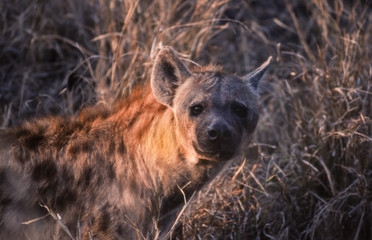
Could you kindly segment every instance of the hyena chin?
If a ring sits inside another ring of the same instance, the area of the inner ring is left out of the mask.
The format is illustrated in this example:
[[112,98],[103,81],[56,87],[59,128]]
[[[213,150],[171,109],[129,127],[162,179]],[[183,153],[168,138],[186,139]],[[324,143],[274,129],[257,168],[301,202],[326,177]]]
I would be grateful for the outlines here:
[[165,239],[180,209],[192,195],[215,176],[230,160],[242,157],[250,141],[258,120],[257,91],[259,81],[270,64],[271,58],[258,68],[244,77],[226,74],[213,67],[200,68],[189,71],[172,49],[165,47],[160,50],[155,61],[150,85],[133,91],[130,97],[118,102],[113,108],[94,107],[83,110],[77,118],[47,117],[26,122],[17,127],[0,131],[0,239]]

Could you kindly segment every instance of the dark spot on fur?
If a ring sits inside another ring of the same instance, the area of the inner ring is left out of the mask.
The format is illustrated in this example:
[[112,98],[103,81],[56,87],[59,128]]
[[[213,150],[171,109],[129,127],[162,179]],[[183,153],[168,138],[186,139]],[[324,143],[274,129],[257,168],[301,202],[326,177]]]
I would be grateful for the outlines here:
[[77,121],[68,120],[64,119],[60,119],[57,124],[56,127],[56,133],[52,143],[55,146],[59,148],[66,145],[70,141],[71,137],[76,131],[79,131],[85,126]]
[[90,184],[92,180],[93,175],[93,171],[91,167],[86,167],[88,168],[85,168],[78,182],[78,184],[80,184],[84,186],[84,187],[88,187]]
[[71,135],[78,129],[81,129],[82,126],[78,123],[75,121],[68,121],[64,119],[60,119],[58,122],[58,125],[57,123],[56,128],[58,132],[58,137],[70,136]]
[[81,150],[84,152],[89,152],[91,149],[91,144],[87,141],[83,142],[81,144]]
[[118,145],[118,146],[117,150],[119,154],[124,155],[126,153],[126,149],[125,145],[123,141],[120,141]]
[[105,209],[103,209],[103,210],[100,217],[98,225],[99,230],[105,232],[109,229],[111,222],[111,217],[109,212],[106,208],[109,208],[105,206]]
[[114,154],[115,150],[115,142],[113,141],[112,140],[109,144],[109,150],[108,150],[110,155]]
[[25,147],[31,150],[35,150],[42,142],[45,138],[45,136],[41,133],[33,133],[29,132],[28,134],[24,134],[21,138],[20,136],[20,140],[24,145]]
[[61,210],[66,209],[64,208],[68,205],[73,205],[77,199],[77,194],[75,190],[65,188],[63,191],[58,194],[55,201],[55,205],[56,209]]
[[[54,186],[54,189],[52,190],[54,193],[53,195],[55,196],[54,201],[54,207],[59,210],[62,210],[68,205],[74,204],[78,197],[76,190],[73,188],[74,184],[74,178],[72,173],[68,167],[67,166],[63,166],[61,172],[60,179],[63,183],[64,184],[59,183],[58,182],[59,186]],[[54,195],[56,191],[58,191],[56,195]],[[65,186],[70,186],[68,187],[63,187]],[[60,188],[60,190],[57,189]]]
[[30,161],[31,157],[30,156],[30,152],[25,149],[21,146],[18,146],[18,149],[14,151],[14,156],[21,164],[25,164],[26,162]]
[[136,115],[132,117],[134,118],[131,118],[128,124],[127,128],[131,128],[135,122],[136,122],[138,117],[140,116],[142,112],[140,111],[139,111],[135,114]]
[[110,181],[113,181],[111,180],[115,179],[116,175],[115,169],[113,163],[109,163],[107,169],[108,167],[108,176]]
[[179,152],[178,154],[178,158],[182,161],[184,161],[182,162],[186,161],[184,155],[183,154]]
[[[105,178],[102,174],[93,174],[92,179],[92,181],[95,181],[92,183],[98,185],[103,183],[106,179]],[[100,169],[99,171],[101,171]]]
[[85,125],[83,129],[84,133],[85,133],[89,134],[90,130],[91,132],[92,126],[90,125]]
[[76,141],[70,146],[68,152],[74,157],[80,153],[83,152],[87,152],[91,151],[91,145],[89,141]]
[[51,181],[51,179],[56,178],[57,172],[56,166],[54,162],[50,160],[46,160],[38,164],[34,167],[31,175],[34,181],[41,181],[45,180],[47,181]]
[[77,144],[73,144],[75,145],[71,145],[68,151],[74,158],[80,151],[80,146]]
[[131,192],[136,193],[138,193],[138,187],[136,181],[130,181],[129,187],[130,187]]
[[65,146],[68,142],[69,138],[70,137],[65,135],[61,135],[55,138],[51,141],[51,145],[56,146],[54,147],[61,148],[63,146]]

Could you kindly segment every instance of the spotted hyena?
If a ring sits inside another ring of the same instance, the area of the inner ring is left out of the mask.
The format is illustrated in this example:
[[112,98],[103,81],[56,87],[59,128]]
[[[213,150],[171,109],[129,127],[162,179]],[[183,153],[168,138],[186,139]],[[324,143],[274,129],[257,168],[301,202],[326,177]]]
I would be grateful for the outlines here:
[[164,238],[185,200],[217,174],[220,169],[230,160],[241,157],[250,141],[258,120],[257,89],[260,79],[270,64],[270,59],[251,73],[243,77],[227,74],[213,67],[199,68],[190,72],[171,48],[162,48],[156,58],[152,72],[151,83],[134,90],[130,97],[119,102],[112,108],[93,107],[83,110],[78,117],[49,117],[32,120],[14,128],[5,129],[0,132],[0,239],[131,239]]

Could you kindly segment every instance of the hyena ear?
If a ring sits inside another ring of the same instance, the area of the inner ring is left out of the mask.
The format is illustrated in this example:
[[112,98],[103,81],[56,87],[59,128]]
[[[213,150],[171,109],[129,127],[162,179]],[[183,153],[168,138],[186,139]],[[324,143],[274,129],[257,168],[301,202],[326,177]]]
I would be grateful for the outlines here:
[[173,101],[177,87],[180,85],[188,78],[192,75],[187,68],[181,61],[177,56],[175,52],[171,47],[165,47],[161,49],[157,56],[153,67],[151,79],[151,87],[154,95],[157,100],[163,104],[172,107]]
[[269,67],[272,62],[272,57],[270,56],[262,65],[248,74],[243,77],[243,80],[251,86],[252,86],[254,90],[257,90],[259,83],[260,80],[266,71]]

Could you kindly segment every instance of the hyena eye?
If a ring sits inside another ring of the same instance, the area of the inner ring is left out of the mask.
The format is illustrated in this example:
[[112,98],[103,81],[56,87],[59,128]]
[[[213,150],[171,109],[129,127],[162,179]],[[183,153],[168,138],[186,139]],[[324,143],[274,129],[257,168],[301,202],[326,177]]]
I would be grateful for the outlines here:
[[246,117],[248,113],[248,108],[242,104],[237,102],[233,102],[235,103],[232,103],[232,111],[238,116],[242,118]]
[[204,111],[204,107],[200,104],[194,104],[196,105],[192,105],[190,108],[190,113],[192,116],[196,116],[200,114]]

